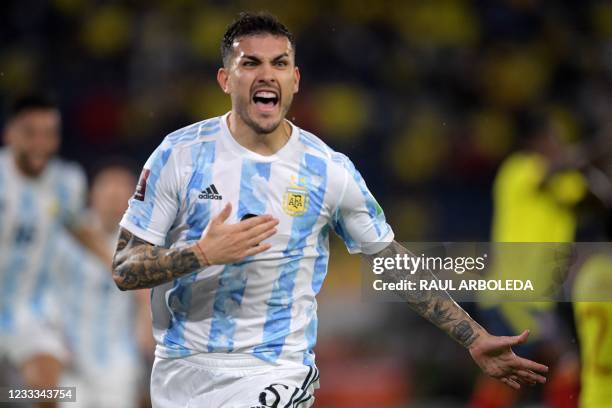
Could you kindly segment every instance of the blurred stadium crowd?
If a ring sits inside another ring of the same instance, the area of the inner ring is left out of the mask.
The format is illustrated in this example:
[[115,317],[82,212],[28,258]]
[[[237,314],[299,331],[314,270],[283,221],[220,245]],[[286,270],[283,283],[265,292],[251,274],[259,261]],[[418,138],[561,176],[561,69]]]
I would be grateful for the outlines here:
[[64,154],[85,164],[105,153],[123,152],[143,161],[165,133],[191,122],[227,111],[229,103],[214,80],[219,63],[219,40],[226,26],[240,9],[267,9],[279,16],[297,36],[297,61],[303,73],[303,83],[291,115],[298,125],[314,131],[334,147],[354,159],[404,239],[487,239],[489,231],[483,219],[489,211],[489,186],[499,161],[512,149],[521,131],[517,114],[533,106],[548,108],[569,140],[588,140],[609,128],[606,111],[611,95],[612,6],[607,2],[593,1],[563,3],[533,0],[483,1],[407,1],[257,2],[206,2],[191,0],[142,2],[100,2],[79,0],[5,2],[0,6],[2,15],[0,62],[2,69],[0,87],[7,96],[40,86],[56,90],[64,113]]
[[[385,211],[398,239],[406,241],[489,241],[493,214],[492,185],[499,164],[529,136],[526,116],[535,110],[545,115],[561,138],[585,151],[596,150],[612,136],[612,3],[604,1],[560,2],[537,0],[473,1],[377,1],[351,0],[296,2],[164,0],[148,1],[27,0],[0,3],[0,102],[7,107],[13,97],[35,90],[53,90],[60,104],[63,117],[62,156],[82,164],[88,172],[104,156],[120,154],[142,164],[167,133],[190,123],[228,111],[231,103],[214,81],[220,63],[219,44],[225,28],[240,10],[269,10],[287,24],[297,38],[297,61],[303,81],[288,118],[352,158]],[[424,406],[464,406],[471,394],[477,371],[465,352],[401,305],[376,305],[360,303],[359,261],[345,255],[339,245],[334,245],[328,278],[320,300],[320,339],[316,358],[322,370],[321,407],[397,407],[407,401]],[[578,240],[601,240],[601,211],[591,206],[579,216]],[[532,402],[542,396],[536,391]],[[566,340],[575,343],[572,333]]]

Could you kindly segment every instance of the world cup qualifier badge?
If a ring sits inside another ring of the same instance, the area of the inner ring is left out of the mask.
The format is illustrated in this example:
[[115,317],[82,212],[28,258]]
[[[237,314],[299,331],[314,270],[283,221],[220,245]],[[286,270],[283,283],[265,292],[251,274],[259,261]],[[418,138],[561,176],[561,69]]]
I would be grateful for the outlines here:
[[146,191],[147,183],[150,173],[150,169],[143,169],[140,176],[134,195],[134,199],[141,201],[144,201]]
[[305,214],[308,210],[309,198],[308,191],[305,187],[294,185],[295,186],[288,187],[283,197],[283,209],[285,213],[291,216],[301,216]]

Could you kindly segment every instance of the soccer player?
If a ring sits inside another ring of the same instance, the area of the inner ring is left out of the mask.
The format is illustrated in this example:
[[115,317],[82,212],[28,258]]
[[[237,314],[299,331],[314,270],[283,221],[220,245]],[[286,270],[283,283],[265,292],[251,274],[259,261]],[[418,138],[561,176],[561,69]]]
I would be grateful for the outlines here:
[[[384,214],[350,160],[326,146],[319,138],[284,119],[299,86],[300,74],[295,64],[295,42],[287,28],[270,15],[243,13],[228,29],[222,42],[223,65],[216,76],[221,89],[231,97],[232,109],[227,114],[190,125],[167,136],[146,163],[135,194],[121,223],[122,228],[114,260],[114,280],[122,290],[152,288],[153,325],[157,346],[151,381],[152,402],[155,407],[307,407],[313,404],[319,377],[314,358],[317,326],[316,299],[327,271],[329,233],[332,228],[345,242],[349,251],[371,258],[408,253],[393,238],[393,232],[385,220]],[[529,333],[513,337],[492,337],[444,292],[412,292],[404,295],[411,306],[468,349],[478,365],[486,372],[513,387],[545,381],[546,367],[516,356],[510,347],[525,341]],[[402,271],[390,271],[392,278],[403,279]]]
[[5,354],[20,371],[27,386],[46,388],[56,385],[67,355],[58,330],[59,316],[52,313],[57,310],[50,288],[50,261],[54,253],[54,235],[58,229],[65,228],[110,262],[110,253],[101,251],[93,233],[79,219],[84,201],[86,186],[84,174],[78,166],[54,158],[60,143],[60,113],[55,104],[44,96],[32,95],[16,100],[8,114],[3,134],[6,147],[0,150],[0,355]]
[[[54,282],[63,290],[63,319],[70,357],[70,363],[62,380],[64,386],[77,386],[77,402],[67,402],[64,406],[77,408],[112,407],[136,407],[142,382],[143,360],[141,356],[153,354],[153,347],[148,290],[134,291],[131,296],[126,296],[118,290],[112,281],[110,268],[97,257],[66,234],[57,234],[57,250],[62,261],[57,265]],[[85,217],[88,223],[100,231],[111,251],[117,243],[118,225],[136,184],[136,176],[127,162],[117,159],[108,159],[97,168],[93,178],[90,197],[91,207]]]
[[[610,386],[612,378],[612,334],[610,330],[610,325],[612,321],[612,302],[610,302],[610,288],[612,284],[612,257],[609,252],[609,243],[606,243],[586,260],[576,277],[573,289],[573,305],[577,331],[580,346],[581,368],[581,384],[579,406],[583,408],[595,408],[608,406],[612,396],[612,390]],[[609,210],[606,234],[607,242],[612,238],[612,214]]]
[[[487,277],[491,279],[530,279],[533,283],[534,291],[531,295],[534,299],[549,300],[555,294],[564,278],[562,274],[569,266],[569,246],[562,244],[573,242],[576,230],[575,206],[587,195],[587,181],[576,167],[567,147],[563,142],[546,114],[532,113],[525,119],[525,143],[522,149],[508,157],[501,165],[494,183],[494,213],[492,229],[492,241],[497,242],[542,243],[521,245],[499,245],[495,247],[496,251],[491,272]],[[532,358],[538,353],[549,355],[552,362],[560,356],[558,329],[559,323],[555,313],[556,303],[549,301],[516,302],[516,294],[508,293],[506,300],[501,293],[484,293],[480,303],[482,315],[491,331],[499,335],[512,335],[520,332],[523,327],[530,327],[533,333],[528,342],[518,348],[520,353]],[[484,376],[476,387],[472,407],[512,407],[519,394],[500,388],[497,383]]]
[[[90,196],[91,207],[87,218],[99,235],[105,238],[105,247],[112,254],[116,245],[119,234],[119,223],[127,208],[128,202],[133,192],[137,179],[134,166],[131,162],[120,157],[112,157],[105,160],[96,167],[94,174]],[[155,345],[151,332],[150,299],[150,290],[135,291],[137,313],[136,322],[138,326],[136,332],[137,340],[141,353],[145,356],[152,355]],[[103,264],[107,269],[104,279],[106,285],[108,276],[113,274],[108,269],[109,265]]]

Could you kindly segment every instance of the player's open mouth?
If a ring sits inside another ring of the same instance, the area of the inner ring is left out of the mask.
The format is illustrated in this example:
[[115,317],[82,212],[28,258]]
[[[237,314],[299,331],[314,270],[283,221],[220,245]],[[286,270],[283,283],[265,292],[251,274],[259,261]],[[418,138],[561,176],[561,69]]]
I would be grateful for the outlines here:
[[276,91],[270,90],[257,90],[254,94],[252,99],[254,103],[260,111],[265,112],[270,112],[274,110],[278,104],[279,100],[279,97]]

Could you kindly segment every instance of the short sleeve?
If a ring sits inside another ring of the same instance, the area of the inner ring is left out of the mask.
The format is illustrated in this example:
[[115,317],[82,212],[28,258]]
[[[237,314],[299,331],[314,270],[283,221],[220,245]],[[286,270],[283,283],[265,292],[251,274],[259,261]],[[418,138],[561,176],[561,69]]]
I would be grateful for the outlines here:
[[332,215],[331,223],[334,230],[343,240],[351,254],[358,253],[373,254],[380,251],[393,241],[394,233],[386,221],[384,212],[367,187],[361,175],[346,156],[335,153],[335,161],[342,165],[343,178],[343,184],[339,200],[335,210]]
[[574,205],[584,198],[587,192],[587,184],[582,174],[577,171],[564,171],[552,177],[549,183],[548,188],[558,202],[565,205]]
[[177,167],[174,151],[170,143],[166,141],[157,148],[146,162],[139,178],[135,193],[129,202],[129,206],[120,223],[121,226],[140,238],[158,246],[163,246],[166,241],[166,235],[175,220],[179,206],[179,198],[180,174]]

